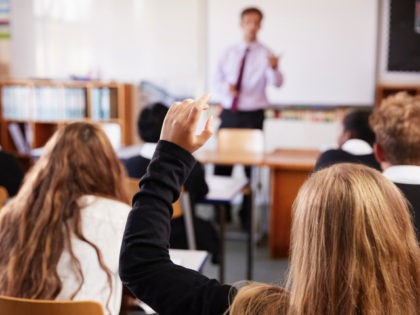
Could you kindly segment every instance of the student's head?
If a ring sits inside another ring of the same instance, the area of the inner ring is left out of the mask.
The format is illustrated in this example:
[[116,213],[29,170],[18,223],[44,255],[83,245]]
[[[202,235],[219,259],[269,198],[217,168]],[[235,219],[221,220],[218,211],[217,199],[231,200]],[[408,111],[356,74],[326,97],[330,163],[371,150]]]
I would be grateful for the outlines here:
[[260,30],[263,17],[262,11],[255,7],[249,7],[244,9],[241,13],[240,17],[241,17],[240,23],[244,36],[245,42],[252,42],[256,40],[259,29]]
[[137,122],[137,128],[139,137],[145,142],[154,143],[159,141],[161,129],[167,112],[168,111],[168,107],[161,103],[154,103],[142,109],[139,115]]
[[356,110],[348,113],[344,118],[342,124],[342,132],[339,137],[338,141],[338,145],[341,147],[347,140],[352,139],[360,139],[365,141],[373,146],[375,139],[375,135],[371,128],[369,124],[369,116],[371,115],[371,111],[363,110]]
[[370,122],[376,136],[375,154],[382,167],[385,168],[391,165],[420,165],[420,96],[412,96],[404,92],[402,92],[385,99],[373,112]]
[[406,202],[399,190],[378,172],[365,166],[354,164],[337,164],[312,175],[301,188],[293,206],[293,220],[291,236],[291,257],[288,287],[291,293],[289,314],[416,314],[420,308],[420,250],[414,232]]
[[[78,122],[59,129],[46,145],[43,154],[26,177],[22,186],[16,197],[5,206],[0,213],[0,265],[0,294],[28,298],[54,299],[63,287],[57,272],[57,265],[64,248],[71,247],[71,238],[75,237],[93,247],[97,254],[100,265],[107,275],[111,286],[111,274],[104,264],[101,253],[96,245],[84,238],[82,231],[80,196],[89,195],[104,196],[124,202],[129,202],[129,197],[125,188],[125,172],[107,137],[100,127],[88,123]],[[84,280],[79,260],[70,249],[70,257],[75,269],[80,274],[81,284]]]
[[396,186],[375,170],[366,166],[355,164],[339,163],[315,173],[302,186],[293,205],[293,220],[291,234],[291,252],[289,276],[286,287],[289,294],[275,286],[256,284],[239,290],[231,306],[232,315],[270,314],[307,315],[330,314],[343,314],[347,315],[362,314],[372,315],[381,314],[417,314],[420,307],[420,252],[406,201]]

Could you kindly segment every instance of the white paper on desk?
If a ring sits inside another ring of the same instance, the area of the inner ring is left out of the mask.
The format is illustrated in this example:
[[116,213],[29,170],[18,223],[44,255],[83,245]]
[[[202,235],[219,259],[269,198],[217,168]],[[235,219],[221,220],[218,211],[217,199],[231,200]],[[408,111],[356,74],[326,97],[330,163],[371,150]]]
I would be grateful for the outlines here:
[[211,175],[206,176],[206,181],[208,185],[209,189],[209,193],[206,195],[206,199],[210,201],[214,200],[215,201],[224,201],[229,202],[241,192],[243,187],[247,184],[248,180],[247,178],[239,177]]

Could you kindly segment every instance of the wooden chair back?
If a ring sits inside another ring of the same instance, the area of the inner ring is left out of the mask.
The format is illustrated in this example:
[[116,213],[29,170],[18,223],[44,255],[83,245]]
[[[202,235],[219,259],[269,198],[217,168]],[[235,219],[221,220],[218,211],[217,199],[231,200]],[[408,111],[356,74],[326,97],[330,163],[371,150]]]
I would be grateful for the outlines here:
[[6,201],[9,197],[8,191],[7,190],[4,186],[0,186],[0,208],[4,205]]
[[262,130],[258,129],[229,128],[223,128],[219,130],[217,136],[217,152],[223,152],[239,154],[244,153],[262,153],[264,150],[264,135]]
[[[131,178],[127,178],[127,184],[129,191],[130,196],[134,196],[134,194],[138,192],[139,188],[139,179]],[[174,219],[182,216],[183,213],[181,203],[180,198],[172,204],[173,208],[173,214],[172,219]]]
[[35,300],[29,299],[0,296],[0,314],[15,315],[58,315],[104,315],[102,307],[98,302],[92,301],[69,301],[47,300]]

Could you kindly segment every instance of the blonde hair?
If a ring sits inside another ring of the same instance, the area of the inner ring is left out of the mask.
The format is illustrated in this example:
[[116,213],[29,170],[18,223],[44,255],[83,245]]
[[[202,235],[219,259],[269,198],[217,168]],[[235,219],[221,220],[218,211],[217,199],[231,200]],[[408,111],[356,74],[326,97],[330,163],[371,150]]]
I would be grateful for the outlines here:
[[[301,188],[293,206],[293,221],[291,235],[291,254],[289,278],[286,287],[290,294],[290,301],[286,293],[277,286],[269,285],[255,285],[239,290],[231,306],[231,315],[271,314],[306,315],[333,314],[347,315],[368,314],[411,315],[418,314],[420,307],[420,250],[417,242],[406,202],[399,190],[377,171],[362,165],[342,163],[334,165],[312,175]],[[269,293],[277,291],[279,301]],[[255,312],[259,305],[263,305],[263,312]],[[266,295],[273,297],[267,300]]]
[[104,263],[102,253],[96,245],[85,238],[82,232],[81,207],[78,201],[84,195],[96,195],[111,198],[128,203],[129,198],[125,184],[125,171],[104,132],[98,127],[88,123],[78,122],[59,129],[46,145],[43,155],[26,176],[22,187],[15,198],[2,209],[0,216],[0,295],[37,299],[54,299],[61,292],[62,282],[57,271],[57,265],[64,249],[68,249],[72,262],[80,277],[79,288],[73,293],[72,298],[81,290],[84,279],[79,259],[74,254],[71,242],[72,235],[92,246],[96,253],[101,267],[107,275],[109,286],[112,286],[111,273]]
[[252,315],[262,315],[283,314],[287,313],[289,301],[289,294],[282,288],[276,285],[264,284],[266,283],[251,282],[253,283],[248,283],[240,288],[231,306],[227,312],[231,315]]
[[302,187],[293,206],[294,215],[292,227],[291,254],[291,267],[287,286],[291,293],[289,314],[370,314],[415,315],[420,309],[420,252],[406,202],[399,190],[378,172],[365,166],[353,164],[338,164],[314,174]]
[[412,96],[405,92],[400,92],[385,99],[377,109],[376,107],[370,119],[370,123],[376,135],[376,143],[382,147],[385,159],[393,165],[413,165],[420,164],[420,95]]

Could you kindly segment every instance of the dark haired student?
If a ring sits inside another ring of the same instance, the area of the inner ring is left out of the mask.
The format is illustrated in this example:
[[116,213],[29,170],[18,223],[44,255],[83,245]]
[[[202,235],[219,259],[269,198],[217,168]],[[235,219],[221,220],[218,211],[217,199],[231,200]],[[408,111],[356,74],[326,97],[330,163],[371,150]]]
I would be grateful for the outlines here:
[[338,149],[327,150],[319,157],[315,166],[315,171],[337,163],[354,163],[363,164],[381,171],[381,169],[379,164],[375,158],[373,150],[373,145],[375,141],[375,135],[369,124],[369,118],[371,114],[371,111],[363,110],[356,110],[347,114],[344,118],[342,124],[342,131],[338,139]]
[[[137,127],[138,135],[144,142],[139,155],[130,158],[123,161],[128,173],[129,177],[134,178],[140,178],[144,175],[151,160],[159,140],[161,130],[168,108],[165,104],[157,102],[145,107],[140,113],[137,122]],[[208,187],[205,178],[205,174],[203,165],[199,163],[196,163],[184,185],[185,190],[189,192],[192,207],[204,197],[208,192]]]

